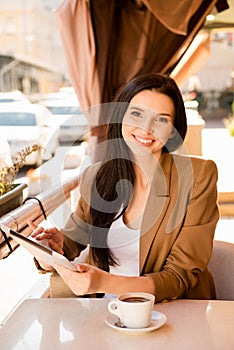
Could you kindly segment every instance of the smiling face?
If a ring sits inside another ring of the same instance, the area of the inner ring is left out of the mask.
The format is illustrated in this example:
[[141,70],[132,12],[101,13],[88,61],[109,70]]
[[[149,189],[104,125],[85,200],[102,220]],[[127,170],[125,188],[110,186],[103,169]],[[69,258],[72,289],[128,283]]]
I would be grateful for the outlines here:
[[158,160],[162,153],[162,149],[170,136],[171,138],[173,131],[173,126],[175,111],[174,105],[172,99],[166,95],[153,90],[143,90],[133,97],[125,114],[123,119],[122,130],[123,138],[134,154],[144,156],[152,153]]

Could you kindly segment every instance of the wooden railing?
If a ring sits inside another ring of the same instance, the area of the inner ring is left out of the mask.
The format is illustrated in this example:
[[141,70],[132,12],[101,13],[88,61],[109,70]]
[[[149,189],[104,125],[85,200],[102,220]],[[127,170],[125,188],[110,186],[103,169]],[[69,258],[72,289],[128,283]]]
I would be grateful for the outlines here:
[[[47,190],[34,197],[29,197],[24,204],[1,217],[0,219],[0,223],[5,225],[27,236],[31,233],[31,231],[27,224],[28,219],[33,220],[37,224],[41,223],[42,221],[52,213],[61,205],[70,199],[72,191],[78,187],[78,177],[72,177],[62,182],[62,183]],[[218,200],[220,216],[234,216],[234,200],[233,193],[228,193],[225,195],[220,192]],[[0,232],[0,259],[7,257],[11,251],[15,249],[18,245],[11,237],[7,243],[1,231]]]
[[[0,219],[0,223],[9,227],[27,236],[31,233],[31,231],[27,224],[28,219],[33,220],[37,224],[41,223],[41,222],[58,208],[62,204],[70,199],[71,193],[78,185],[78,177],[74,177],[66,180],[60,184],[49,189],[45,191],[34,197],[28,197],[24,204],[1,217]],[[0,233],[0,259],[5,258],[9,255],[9,253],[15,249],[18,245],[11,237],[7,243],[1,231]]]

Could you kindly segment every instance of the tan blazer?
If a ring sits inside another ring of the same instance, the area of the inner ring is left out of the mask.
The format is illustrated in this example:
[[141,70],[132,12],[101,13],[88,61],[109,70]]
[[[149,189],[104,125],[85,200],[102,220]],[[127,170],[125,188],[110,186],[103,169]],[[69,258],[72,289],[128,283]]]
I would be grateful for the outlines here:
[[[212,277],[207,267],[212,252],[214,232],[219,216],[217,205],[217,169],[214,161],[169,154],[163,154],[154,176],[151,189],[142,220],[140,242],[140,274],[149,276],[154,280],[156,301],[178,298],[215,299],[215,289]],[[65,236],[64,249],[65,255],[72,261],[88,243],[89,213],[90,184],[98,169],[98,165],[94,165],[86,170],[80,184],[81,197],[75,213],[69,219],[66,226],[62,231]],[[51,296],[74,296],[60,280],[58,288],[59,277],[54,277],[57,281],[51,291]],[[93,264],[91,255],[88,262]]]

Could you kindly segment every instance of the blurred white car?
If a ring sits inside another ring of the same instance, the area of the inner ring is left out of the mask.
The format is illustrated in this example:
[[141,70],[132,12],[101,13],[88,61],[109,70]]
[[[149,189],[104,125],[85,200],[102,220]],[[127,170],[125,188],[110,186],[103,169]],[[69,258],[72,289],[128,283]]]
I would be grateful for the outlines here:
[[63,93],[59,92],[60,93],[49,94],[42,100],[37,102],[47,107],[51,111],[54,116],[54,121],[55,125],[60,126],[59,142],[69,142],[82,141],[86,140],[87,136],[88,128],[88,123],[87,119],[80,109],[79,103],[76,97],[72,96],[65,98]]
[[21,91],[16,90],[14,91],[4,92],[0,92],[0,103],[11,103],[17,102],[30,103],[30,101],[28,99]]
[[43,159],[49,159],[53,154],[54,156],[56,150],[59,145],[59,129],[53,126],[52,115],[50,111],[46,107],[36,104],[6,103],[0,106],[0,134],[3,134],[10,144],[11,154],[12,158],[17,156],[17,152],[18,152],[27,147],[34,144],[40,144],[43,148],[42,150],[31,154],[26,158],[26,164],[30,165],[34,164],[38,166],[41,164]]
[[0,169],[2,169],[4,167],[9,167],[13,165],[12,159],[11,156],[10,146],[6,138],[0,132]]

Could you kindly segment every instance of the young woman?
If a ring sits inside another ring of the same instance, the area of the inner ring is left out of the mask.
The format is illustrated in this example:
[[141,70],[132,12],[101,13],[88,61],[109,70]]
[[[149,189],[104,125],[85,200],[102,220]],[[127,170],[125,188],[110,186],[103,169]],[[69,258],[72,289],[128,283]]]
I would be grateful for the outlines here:
[[59,230],[54,228],[44,230],[30,222],[33,231],[32,235],[38,239],[49,239],[50,247],[77,263],[75,272],[58,265],[53,266],[67,286],[72,296],[88,295],[97,293],[116,294],[133,291],[142,291],[154,294],[157,301],[179,298],[215,299],[215,289],[212,277],[207,267],[212,251],[213,237],[218,217],[216,184],[217,180],[217,169],[213,161],[174,154],[178,147],[182,145],[187,129],[186,115],[182,96],[175,82],[168,76],[154,73],[137,77],[124,86],[117,95],[107,127],[106,154],[102,162],[90,166],[83,172],[80,182],[80,197],[76,210],[69,219],[64,229]]

